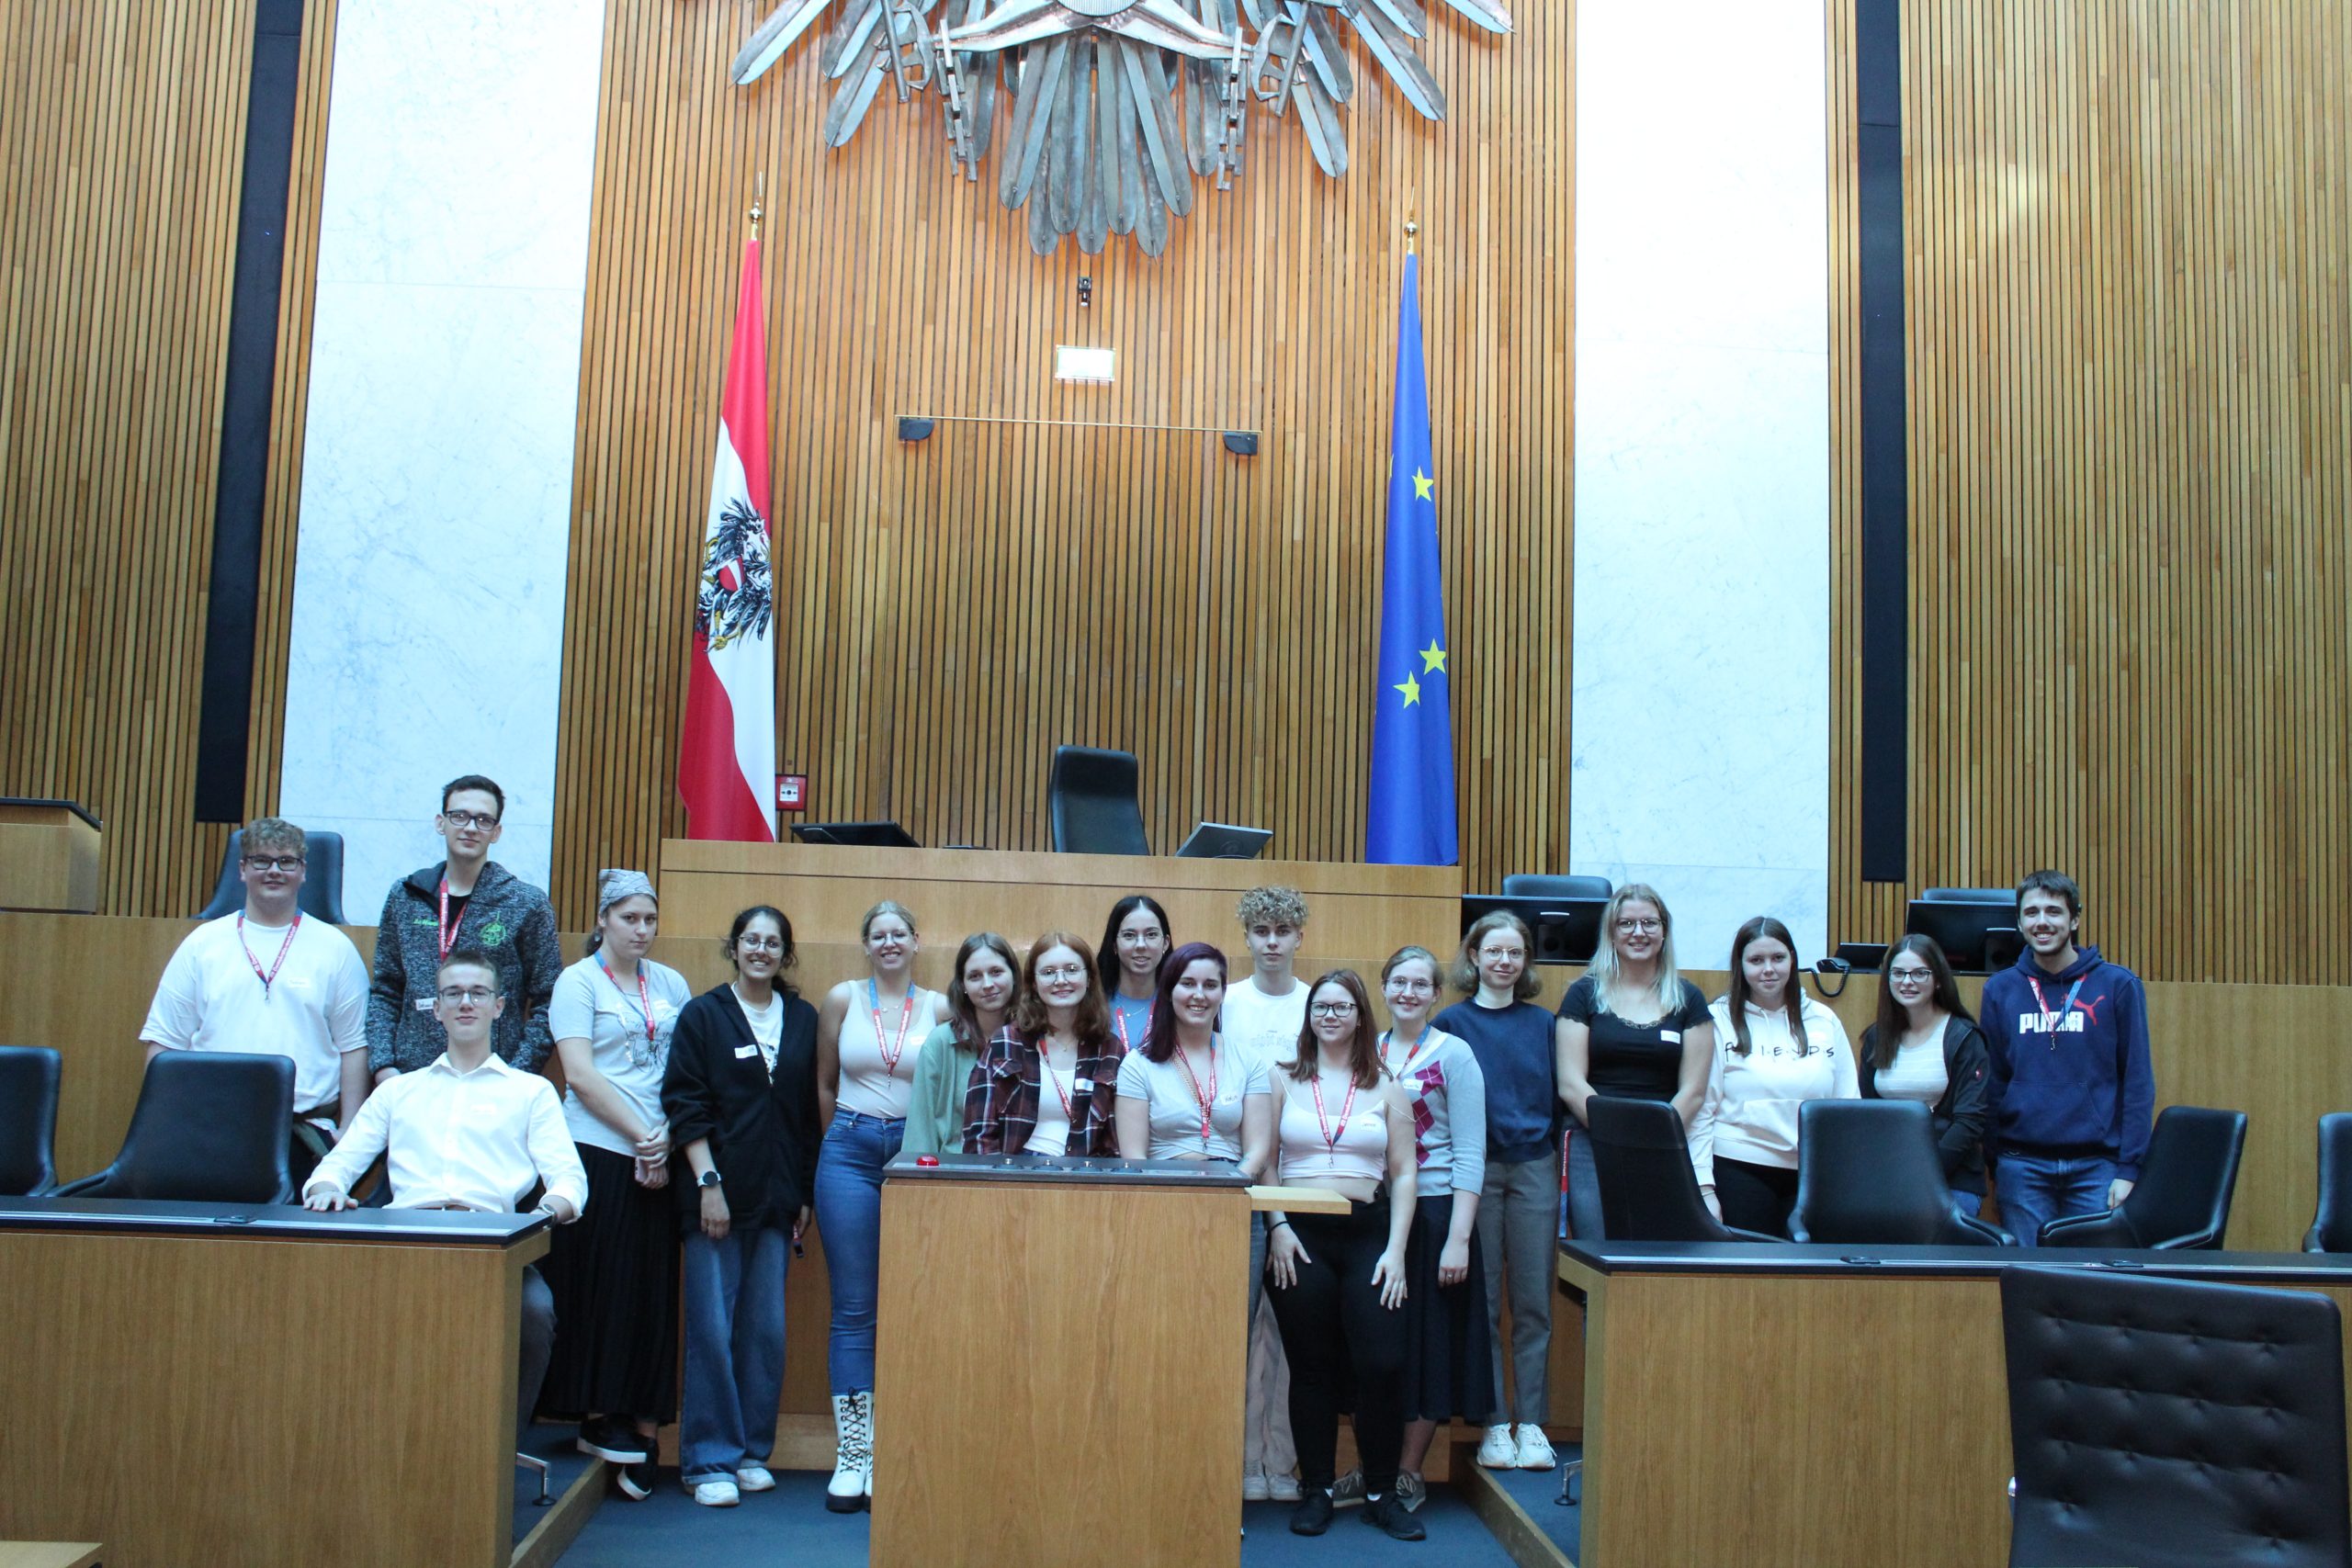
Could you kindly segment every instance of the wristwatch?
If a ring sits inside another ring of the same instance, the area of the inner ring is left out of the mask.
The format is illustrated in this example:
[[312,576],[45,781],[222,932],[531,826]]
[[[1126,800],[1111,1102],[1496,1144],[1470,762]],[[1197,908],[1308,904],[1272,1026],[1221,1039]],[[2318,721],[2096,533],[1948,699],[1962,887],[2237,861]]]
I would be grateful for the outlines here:
[[715,1168],[703,1173],[697,1181],[697,1187],[704,1189],[713,1189],[721,1186],[721,1176],[718,1169]]

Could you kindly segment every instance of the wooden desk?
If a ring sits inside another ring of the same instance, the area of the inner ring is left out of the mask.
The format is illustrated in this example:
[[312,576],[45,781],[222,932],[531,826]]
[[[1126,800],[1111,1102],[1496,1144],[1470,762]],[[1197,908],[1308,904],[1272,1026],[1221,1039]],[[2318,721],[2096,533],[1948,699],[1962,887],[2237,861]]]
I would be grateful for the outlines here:
[[2006,1561],[2009,1535],[2005,1486],[2012,1472],[1998,1283],[2000,1269],[2019,1264],[2089,1266],[2106,1258],[2139,1261],[2150,1274],[2320,1290],[2335,1298],[2352,1335],[2352,1259],[2300,1255],[1790,1246],[1573,1244],[1563,1249],[1559,1277],[1589,1293],[1580,1568],[1679,1568],[1691,1563],[1738,1562],[1746,1568],[1808,1568],[1844,1563],[1968,1568]]
[[1166,1568],[1235,1568],[1240,1554],[1239,1459],[1243,1433],[1250,1199],[1241,1185],[1186,1188],[1074,1179],[995,1180],[944,1172],[888,1175],[883,1188],[876,1398],[876,1493],[870,1551],[874,1563],[1092,1568],[1103,1563]]
[[107,1568],[183,1568],[197,1562],[273,1568],[316,1564],[503,1568],[510,1562],[521,1269],[548,1249],[545,1218],[371,1209],[329,1216],[289,1209],[74,1200],[0,1200],[0,1399],[1,1536],[107,1541]]
[[102,838],[99,822],[82,807],[68,801],[0,797],[0,908],[89,914],[97,909]]

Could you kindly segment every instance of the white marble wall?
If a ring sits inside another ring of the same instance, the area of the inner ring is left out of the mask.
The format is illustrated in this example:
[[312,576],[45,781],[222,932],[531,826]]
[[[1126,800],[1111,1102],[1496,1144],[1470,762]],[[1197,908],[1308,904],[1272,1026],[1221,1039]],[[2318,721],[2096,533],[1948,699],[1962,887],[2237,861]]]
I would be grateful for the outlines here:
[[1675,910],[1679,960],[1689,968],[1722,968],[1736,925],[1753,913],[1773,913],[1789,922],[1805,962],[1821,955],[1826,931],[1829,661],[1825,17],[1802,0],[1712,0],[1689,7],[1644,0],[1582,0],[1578,7],[1575,614],[1571,869],[1655,884]]
[[603,20],[603,0],[344,0],[338,14],[293,614],[281,812],[306,826],[347,836],[346,916],[371,923],[391,880],[440,856],[431,825],[444,781],[469,771],[497,778],[510,796],[499,860],[542,886],[548,875],[571,490]]

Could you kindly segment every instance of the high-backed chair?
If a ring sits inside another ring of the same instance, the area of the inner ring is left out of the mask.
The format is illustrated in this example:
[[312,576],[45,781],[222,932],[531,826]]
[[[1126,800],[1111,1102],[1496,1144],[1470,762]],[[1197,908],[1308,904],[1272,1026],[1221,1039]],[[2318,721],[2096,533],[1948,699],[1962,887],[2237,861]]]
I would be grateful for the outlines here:
[[2222,1248],[2247,1122],[2244,1112],[2174,1105],[2157,1113],[2140,1178],[2122,1204],[2103,1213],[2052,1220],[2041,1229],[2041,1245],[2048,1247],[2217,1250]]
[[1928,1108],[1917,1101],[1881,1100],[1814,1100],[1802,1104],[1799,1114],[1800,1174],[1791,1229],[1793,1241],[1875,1246],[2013,1246],[2014,1237],[1981,1221],[1962,1216],[1953,1210]]
[[1679,1113],[1668,1102],[1595,1095],[1587,1101],[1588,1127],[1599,1180],[1605,1232],[1611,1239],[1645,1242],[1778,1242],[1778,1238],[1724,1225],[1705,1206],[1690,1161],[1686,1132]]
[[1554,897],[1566,899],[1607,899],[1614,890],[1607,877],[1575,874],[1508,874],[1502,878],[1501,894],[1507,897]]
[[166,1050],[149,1064],[130,1127],[119,1155],[105,1169],[59,1189],[56,1195],[250,1204],[288,1203],[294,1199],[288,1148],[294,1094],[294,1064],[280,1055]]
[[2133,1564],[2137,1568],[2204,1568],[2222,1562],[2261,1563],[2267,1568],[2346,1568],[2352,1561],[2352,1522],[2348,1522],[2342,1329],[2336,1304],[2325,1295],[2063,1269],[2006,1269],[2000,1281],[2014,1472],[2010,1561],[2011,1565]]
[[1139,767],[1136,756],[1124,751],[1060,745],[1054,753],[1049,787],[1052,846],[1057,852],[1146,855],[1150,852],[1139,805]]
[[[306,831],[305,880],[298,899],[301,914],[334,924],[343,924],[344,839],[333,831]],[[195,918],[202,921],[237,913],[245,905],[244,892],[238,873],[243,852],[243,828],[232,832],[214,894],[206,907]]]
[[2333,1112],[2323,1115],[2318,1122],[2318,1199],[2314,1221],[2303,1241],[2307,1252],[2352,1252],[2352,1113]]
[[61,1071],[61,1056],[57,1050],[40,1047],[0,1046],[0,1196],[37,1196],[48,1193],[56,1184],[53,1145]]

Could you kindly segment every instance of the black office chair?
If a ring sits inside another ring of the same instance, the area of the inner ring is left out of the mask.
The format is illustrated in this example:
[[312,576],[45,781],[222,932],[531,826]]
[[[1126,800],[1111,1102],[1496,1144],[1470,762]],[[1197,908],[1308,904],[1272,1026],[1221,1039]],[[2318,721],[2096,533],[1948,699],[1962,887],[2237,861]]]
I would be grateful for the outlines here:
[[1962,1247],[2015,1245],[2008,1233],[1953,1211],[1927,1106],[1913,1100],[1814,1100],[1799,1108],[1799,1190],[1791,1223],[1792,1240],[1836,1245]]
[[[342,902],[344,874],[344,839],[333,831],[306,831],[305,880],[297,900],[301,914],[334,924],[345,924]],[[232,832],[212,900],[194,918],[201,921],[238,913],[245,905],[244,890],[238,874],[242,854],[243,829]]]
[[1502,878],[1501,896],[1508,897],[1552,897],[1566,899],[1607,899],[1614,890],[1607,877],[1575,874],[1509,874]]
[[1055,751],[1050,778],[1049,797],[1053,850],[1061,852],[1148,856],[1150,852],[1139,805],[1139,767],[1135,755],[1123,751],[1060,745]]
[[2318,1122],[2318,1196],[2315,1218],[2303,1241],[2305,1252],[2352,1252],[2352,1193],[2346,1190],[2352,1182],[2352,1113],[2335,1112],[2323,1115]]
[[2045,1247],[2222,1250],[2247,1124],[2244,1112],[2174,1105],[2157,1114],[2140,1178],[2121,1205],[2104,1212],[2053,1220],[2043,1227],[2040,1243]]
[[101,1171],[58,1189],[56,1195],[242,1204],[283,1204],[294,1201],[288,1146],[295,1090],[292,1061],[278,1055],[166,1050],[149,1064],[128,1134],[115,1160]]
[[54,1136],[61,1072],[61,1054],[52,1048],[0,1046],[0,1196],[41,1196],[55,1187]]
[[2352,1563],[2352,1521],[2348,1523],[2342,1328],[2335,1302],[2316,1292],[2242,1287],[2069,1269],[2010,1268],[2000,1280],[2014,1471],[2010,1563],[2016,1567],[2130,1563],[2138,1568],[2205,1568],[2219,1562],[2259,1562],[2267,1568],[2344,1568]]
[[1691,1165],[1686,1133],[1679,1113],[1668,1102],[1595,1095],[1587,1101],[1588,1127],[1599,1180],[1605,1232],[1611,1239],[1645,1242],[1777,1242],[1780,1238],[1726,1226],[1706,1208]]

